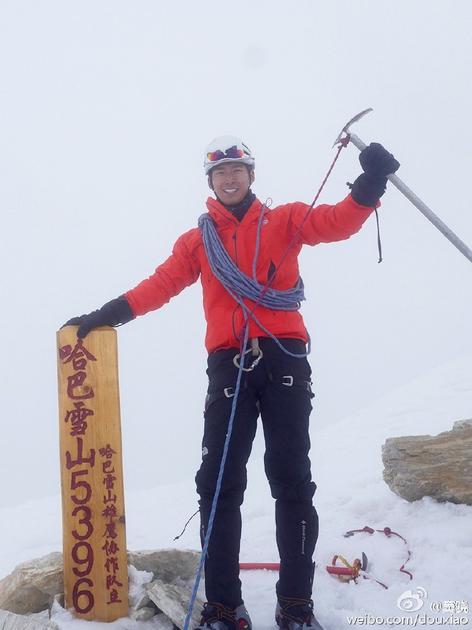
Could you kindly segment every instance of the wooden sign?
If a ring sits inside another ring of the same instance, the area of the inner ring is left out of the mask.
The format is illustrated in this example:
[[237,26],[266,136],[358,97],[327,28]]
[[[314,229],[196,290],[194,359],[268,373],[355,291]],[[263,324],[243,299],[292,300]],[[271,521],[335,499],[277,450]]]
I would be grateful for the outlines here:
[[117,355],[117,337],[115,329],[106,327],[93,330],[83,341],[77,338],[77,326],[67,326],[57,333],[58,355],[61,484],[62,490],[63,540],[65,603],[67,608],[72,608],[78,617],[89,620],[109,621],[128,616],[128,583],[120,416]]

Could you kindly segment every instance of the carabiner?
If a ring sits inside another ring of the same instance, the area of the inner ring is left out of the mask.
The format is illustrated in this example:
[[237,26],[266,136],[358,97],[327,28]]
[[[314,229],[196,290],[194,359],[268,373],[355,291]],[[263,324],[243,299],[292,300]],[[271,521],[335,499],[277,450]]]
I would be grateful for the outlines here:
[[[248,372],[253,371],[263,357],[263,352],[259,347],[259,353],[253,361],[251,365],[247,368],[243,367],[242,369],[244,372]],[[234,356],[233,361],[234,365],[240,370],[240,365],[239,361],[241,354],[239,353]],[[252,348],[245,351],[244,355],[254,352]]]

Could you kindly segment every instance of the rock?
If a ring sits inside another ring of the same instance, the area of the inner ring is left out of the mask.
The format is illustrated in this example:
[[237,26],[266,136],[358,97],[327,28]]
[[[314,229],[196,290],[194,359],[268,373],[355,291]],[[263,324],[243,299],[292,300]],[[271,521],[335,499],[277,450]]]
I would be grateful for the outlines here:
[[131,612],[130,618],[137,621],[147,621],[153,618],[153,628],[161,630],[174,630],[175,627],[173,623],[164,613],[160,612],[154,607],[145,607]]
[[157,609],[145,606],[133,611],[130,616],[133,619],[137,621],[147,621],[156,615]]
[[428,435],[393,438],[388,438],[382,448],[382,456],[384,467],[383,477],[393,492],[409,501],[414,501],[429,496],[441,502],[448,501],[454,503],[472,505],[472,420],[463,420],[454,423],[452,430],[433,436]]
[[[177,620],[181,618],[182,602],[189,601],[190,593],[184,588],[186,583],[193,580],[200,557],[200,552],[172,549],[163,550],[128,552],[129,564],[138,571],[146,571],[158,581],[159,585],[154,592],[154,599],[148,594],[139,593],[139,587],[133,599],[130,589],[130,606],[137,614],[146,617],[152,609],[154,616],[157,611],[152,607],[156,604],[163,613],[170,609]],[[44,557],[21,564],[9,575],[0,581],[0,609],[21,615],[35,613],[47,610],[54,600],[64,608],[63,592],[64,591],[62,553],[52,553]],[[164,618],[161,614],[162,622],[158,626],[167,627]],[[163,592],[158,596],[156,592],[158,587]],[[171,604],[172,597],[176,598],[175,606]],[[37,619],[36,623],[43,623],[43,619]],[[157,598],[165,608],[156,603]],[[10,625],[4,625],[6,629],[10,630]],[[174,586],[175,590],[171,591],[170,586]],[[139,608],[145,612],[139,613]],[[29,622],[34,623],[30,617]],[[4,628],[0,624],[0,630]]]
[[453,430],[472,427],[472,419],[466,419],[464,420],[456,421],[453,426]]
[[159,630],[174,630],[177,628],[174,624],[167,616],[162,613],[157,613],[153,618],[153,627]]
[[128,565],[129,586],[128,599],[129,608],[132,610],[136,610],[145,607],[153,605],[144,589],[143,584],[152,581],[153,577],[152,572],[141,571],[137,570],[133,565]]
[[22,615],[18,615],[5,610],[0,610],[0,630],[59,630],[58,626],[54,622],[47,620],[42,620]]
[[[179,629],[183,629],[191,594],[191,590],[175,584],[167,584],[160,580],[156,580],[147,586],[147,591],[150,598],[154,603]],[[200,619],[200,615],[203,605],[203,601],[197,597],[193,611],[192,618],[192,627],[198,626]]]
[[152,603],[147,593],[145,593],[132,600],[130,599],[130,608],[137,610],[144,608],[149,607]]
[[57,552],[22,564],[16,567],[12,573],[0,581],[0,609],[19,614],[39,612],[48,608],[56,594],[64,592],[62,554]]
[[188,581],[194,578],[200,558],[200,553],[196,551],[172,549],[165,549],[156,551],[144,551],[128,552],[128,562],[138,570],[152,572],[155,580],[161,580],[167,583],[172,583],[179,580]]

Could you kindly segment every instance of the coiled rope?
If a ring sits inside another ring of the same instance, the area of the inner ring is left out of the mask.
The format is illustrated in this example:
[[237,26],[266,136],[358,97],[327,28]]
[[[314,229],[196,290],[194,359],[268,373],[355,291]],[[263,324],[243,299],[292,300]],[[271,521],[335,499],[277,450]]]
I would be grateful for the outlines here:
[[[215,225],[208,213],[201,216],[198,223],[200,228],[207,257],[212,271],[227,291],[239,305],[243,312],[244,321],[242,339],[250,319],[288,355],[298,358],[304,358],[308,353],[299,354],[288,351],[280,342],[259,320],[252,309],[245,304],[244,298],[249,299],[257,305],[273,310],[292,311],[298,310],[305,299],[303,280],[299,278],[295,287],[285,290],[277,290],[267,285],[262,285],[257,281],[256,270],[260,247],[260,235],[262,223],[267,206],[263,204],[261,208],[256,235],[255,252],[253,262],[253,277],[251,278],[242,272],[233,261],[224,247],[217,232]],[[241,348],[241,352],[245,352],[245,348]]]
[[202,215],[199,220],[199,226],[202,232],[204,247],[213,273],[237,302],[243,307],[247,314],[249,310],[241,299],[247,298],[268,309],[290,311],[300,308],[301,301],[305,299],[303,283],[300,277],[294,288],[286,290],[278,290],[270,288],[264,292],[265,286],[259,283],[256,278],[256,268],[260,245],[260,225],[266,206],[262,206],[258,224],[255,253],[253,264],[253,279],[246,275],[238,268],[225,249],[220,239],[213,221],[208,214]]

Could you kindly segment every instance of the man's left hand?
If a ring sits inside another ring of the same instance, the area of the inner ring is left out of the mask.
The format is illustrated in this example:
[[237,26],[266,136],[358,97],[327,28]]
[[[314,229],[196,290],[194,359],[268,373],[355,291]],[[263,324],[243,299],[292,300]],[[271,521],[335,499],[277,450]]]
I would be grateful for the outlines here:
[[396,172],[400,166],[400,164],[391,153],[389,153],[380,143],[372,143],[359,153],[359,160],[364,172],[374,177],[385,177]]
[[357,178],[351,186],[351,194],[354,200],[359,204],[371,207],[375,207],[386,189],[387,180],[387,176],[395,172],[400,166],[399,162],[383,146],[378,143],[372,143],[360,152],[359,159],[364,172]]

